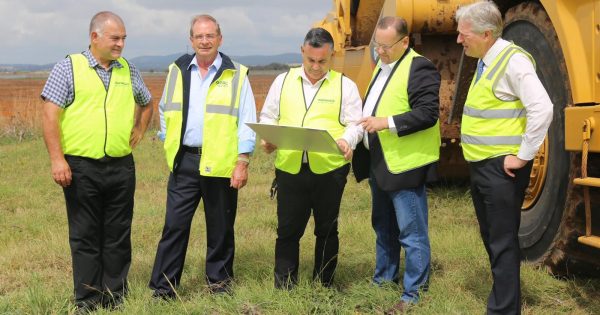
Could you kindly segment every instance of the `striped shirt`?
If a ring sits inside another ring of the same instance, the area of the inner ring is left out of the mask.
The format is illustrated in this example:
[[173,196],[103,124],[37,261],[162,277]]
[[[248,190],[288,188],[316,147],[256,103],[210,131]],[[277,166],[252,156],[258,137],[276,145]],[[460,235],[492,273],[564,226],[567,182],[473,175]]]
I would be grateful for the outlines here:
[[[56,64],[52,70],[41,94],[41,98],[45,101],[51,102],[59,106],[64,109],[71,104],[74,100],[73,69],[71,59],[67,57]],[[134,98],[135,102],[141,106],[145,106],[150,103],[151,97],[150,92],[144,83],[140,74],[133,64],[129,63]],[[89,49],[81,53],[88,59],[90,67],[94,68],[102,81],[106,89],[108,89],[113,67],[119,68],[124,67],[116,60],[111,61],[108,69],[104,69],[98,62],[91,53]]]

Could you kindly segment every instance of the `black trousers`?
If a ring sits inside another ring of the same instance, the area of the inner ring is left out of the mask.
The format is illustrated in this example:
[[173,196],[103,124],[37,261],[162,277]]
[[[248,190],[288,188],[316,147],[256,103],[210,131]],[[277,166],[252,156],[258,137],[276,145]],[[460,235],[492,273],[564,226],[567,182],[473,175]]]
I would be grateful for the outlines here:
[[471,194],[480,228],[481,236],[490,261],[493,280],[492,290],[488,298],[487,314],[520,314],[521,306],[520,275],[520,252],[518,236],[521,206],[524,199],[524,192],[528,185],[532,162],[518,170],[514,170],[515,178],[508,176],[503,169],[505,155],[469,164],[471,179]]
[[136,182],[134,161],[132,155],[103,162],[87,158],[72,156],[65,157],[72,171],[72,183],[63,189],[66,201],[69,230],[69,240],[72,258],[75,301],[77,305],[83,307],[106,302],[122,297],[127,292],[127,276],[131,261],[131,224],[133,212],[135,184]]
[[157,293],[164,294],[173,294],[180,282],[185,260],[192,220],[201,199],[203,200],[205,215],[207,235],[206,270],[206,278],[210,288],[217,290],[229,284],[233,277],[234,243],[234,227],[237,205],[237,190],[230,187],[230,178],[207,177],[199,175],[200,154],[185,152],[182,158],[181,164],[176,173],[171,173],[168,180],[166,214],[162,237],[159,243],[149,286]]
[[349,164],[325,174],[314,174],[309,168],[308,164],[303,164],[299,173],[295,175],[276,169],[276,180],[278,185],[277,206],[278,224],[275,251],[275,286],[279,288],[288,288],[298,282],[299,254],[299,242],[303,234],[313,209],[315,226],[314,233],[316,237],[313,279],[319,279],[323,285],[328,286],[332,284],[337,263],[337,258],[339,246],[338,233],[338,217],[341,199],[349,170]]

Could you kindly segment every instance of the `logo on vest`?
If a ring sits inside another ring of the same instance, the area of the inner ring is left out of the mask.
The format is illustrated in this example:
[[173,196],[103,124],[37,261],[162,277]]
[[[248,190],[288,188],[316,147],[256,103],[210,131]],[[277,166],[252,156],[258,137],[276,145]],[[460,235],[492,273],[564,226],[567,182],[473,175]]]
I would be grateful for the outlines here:
[[115,86],[129,86],[129,83],[125,81],[116,81],[114,82]]
[[322,98],[318,98],[317,101],[320,102],[329,103],[333,103],[336,101],[333,99],[328,99]]
[[218,80],[216,81],[215,82],[216,86],[221,88],[225,88],[229,86],[229,85],[228,81]]
[[206,168],[205,166],[205,173],[210,173],[212,169],[212,168],[207,166]]

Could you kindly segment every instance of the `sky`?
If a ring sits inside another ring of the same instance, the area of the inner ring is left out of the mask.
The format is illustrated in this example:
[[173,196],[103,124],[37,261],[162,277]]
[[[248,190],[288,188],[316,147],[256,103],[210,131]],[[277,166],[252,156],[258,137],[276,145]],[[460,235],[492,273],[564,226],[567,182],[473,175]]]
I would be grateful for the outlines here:
[[183,52],[191,52],[189,41],[190,19],[197,14],[210,14],[218,20],[223,34],[223,44],[220,50],[229,55],[237,56],[252,55],[269,55],[285,53],[299,53],[303,38],[314,22],[324,19],[332,7],[333,0],[194,0],[0,0],[0,41],[1,45],[0,64],[42,64],[55,63],[69,54],[84,51],[89,45],[89,22],[95,13],[106,10],[115,12],[123,19],[126,27],[127,38],[123,56],[127,58],[168,55]]

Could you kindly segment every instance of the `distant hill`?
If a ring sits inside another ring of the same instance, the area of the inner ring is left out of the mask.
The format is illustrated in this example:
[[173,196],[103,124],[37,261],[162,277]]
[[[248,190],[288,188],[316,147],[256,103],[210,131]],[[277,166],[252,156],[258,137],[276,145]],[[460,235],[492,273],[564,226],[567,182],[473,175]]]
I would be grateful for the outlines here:
[[[286,54],[282,54],[267,56],[261,55],[239,56],[232,56],[233,59],[247,66],[262,66],[274,63],[289,64],[299,64],[302,60],[301,55],[297,53],[288,53]],[[169,64],[184,53],[178,53],[176,54],[161,56],[142,56],[129,59],[136,67],[142,71],[154,71],[159,72],[167,70]],[[51,70],[54,64],[37,65],[31,64],[0,64],[0,72],[45,71]]]
[[[262,66],[274,63],[289,64],[297,64],[302,62],[301,54],[293,53],[286,53],[288,54],[283,54],[267,56],[261,55],[239,56],[230,56],[236,61],[247,66]],[[132,58],[129,60],[137,67],[143,71],[166,71],[170,63],[183,54],[184,53],[175,54],[164,56],[144,56]]]
[[33,64],[0,64],[0,72],[21,72],[44,71],[50,71],[54,65],[54,64],[35,65]]

